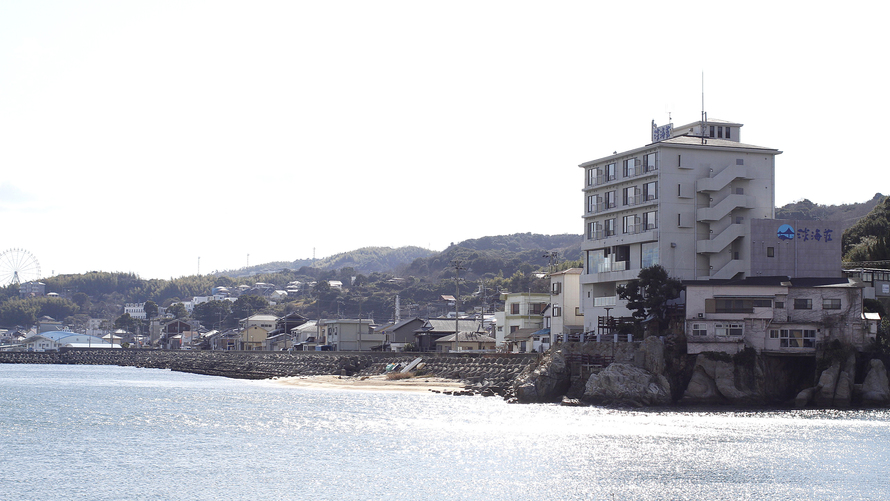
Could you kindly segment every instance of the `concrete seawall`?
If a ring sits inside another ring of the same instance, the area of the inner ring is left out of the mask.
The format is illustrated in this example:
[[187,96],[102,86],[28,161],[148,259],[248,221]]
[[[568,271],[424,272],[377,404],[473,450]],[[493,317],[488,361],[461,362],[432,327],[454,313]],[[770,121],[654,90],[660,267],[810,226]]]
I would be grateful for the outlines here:
[[419,357],[424,361],[423,373],[433,376],[459,380],[478,389],[503,389],[509,386],[524,368],[538,360],[538,354],[457,354],[370,352],[238,352],[124,349],[115,350],[99,349],[64,349],[57,352],[0,352],[0,363],[91,365],[111,365],[166,369],[182,372],[246,379],[265,379],[277,377],[323,375],[369,376],[383,374],[388,364],[400,364],[404,366]]

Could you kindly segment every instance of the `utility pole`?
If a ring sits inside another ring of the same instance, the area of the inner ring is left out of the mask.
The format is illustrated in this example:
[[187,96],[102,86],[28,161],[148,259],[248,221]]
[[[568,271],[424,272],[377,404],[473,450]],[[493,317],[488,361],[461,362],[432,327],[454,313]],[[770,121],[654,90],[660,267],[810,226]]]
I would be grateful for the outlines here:
[[455,299],[455,347],[454,351],[457,352],[459,348],[459,282],[460,284],[459,272],[466,269],[461,260],[455,260],[451,263],[455,270],[455,284],[456,288]]

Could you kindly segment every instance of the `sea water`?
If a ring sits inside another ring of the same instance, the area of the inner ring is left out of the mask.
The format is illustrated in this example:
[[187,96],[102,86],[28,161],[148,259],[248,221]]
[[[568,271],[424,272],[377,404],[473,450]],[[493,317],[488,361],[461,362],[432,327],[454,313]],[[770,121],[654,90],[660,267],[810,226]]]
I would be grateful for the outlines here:
[[278,382],[237,380],[159,370],[108,366],[0,365],[0,500],[82,499],[87,500],[582,500],[890,499],[890,414],[887,410],[734,412],[730,411],[633,411],[591,407],[509,404],[498,398],[445,396],[440,394],[289,387]]

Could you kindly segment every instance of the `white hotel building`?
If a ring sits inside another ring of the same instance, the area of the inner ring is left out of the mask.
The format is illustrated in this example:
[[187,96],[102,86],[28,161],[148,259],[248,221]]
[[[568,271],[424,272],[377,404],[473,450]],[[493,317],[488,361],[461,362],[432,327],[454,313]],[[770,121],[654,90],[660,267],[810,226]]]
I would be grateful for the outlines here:
[[775,195],[774,190],[775,159],[780,150],[741,143],[739,123],[710,119],[677,127],[652,125],[652,142],[642,147],[596,159],[579,165],[584,171],[584,272],[581,276],[581,301],[585,331],[595,331],[599,317],[617,317],[632,314],[617,299],[616,287],[636,278],[642,268],[660,263],[673,278],[695,280],[743,278],[751,274],[752,249],[750,219],[774,218]]

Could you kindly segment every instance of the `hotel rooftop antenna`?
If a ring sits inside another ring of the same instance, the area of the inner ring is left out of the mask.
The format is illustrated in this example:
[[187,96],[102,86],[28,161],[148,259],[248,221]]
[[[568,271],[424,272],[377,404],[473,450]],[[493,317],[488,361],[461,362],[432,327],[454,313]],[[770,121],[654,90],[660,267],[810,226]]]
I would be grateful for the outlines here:
[[702,89],[702,121],[701,140],[701,144],[707,144],[706,134],[707,128],[707,114],[705,110],[704,97],[704,74],[702,71],[702,81],[701,85]]

